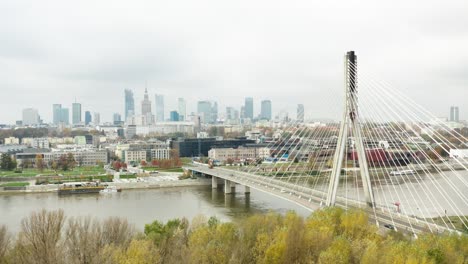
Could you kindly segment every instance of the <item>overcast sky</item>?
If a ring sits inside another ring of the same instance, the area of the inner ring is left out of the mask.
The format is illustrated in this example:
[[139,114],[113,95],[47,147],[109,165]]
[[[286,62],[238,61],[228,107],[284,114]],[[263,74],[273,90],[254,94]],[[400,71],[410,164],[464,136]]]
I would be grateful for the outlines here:
[[342,90],[343,66],[343,54],[348,50],[355,50],[358,56],[360,72],[366,72],[393,85],[438,116],[448,116],[451,104],[460,106],[460,119],[468,119],[468,1],[399,0],[395,1],[281,1],[263,0],[209,1],[203,0],[99,1],[1,0],[0,5],[0,123],[10,123],[20,119],[22,108],[36,107],[46,123],[52,121],[52,103],[60,103],[71,108],[71,104],[75,99],[83,104],[83,109],[101,113],[101,120],[110,121],[113,112],[124,113],[124,89],[132,89],[135,93],[135,106],[139,112],[146,81],[154,108],[154,93],[165,94],[166,113],[175,109],[178,96],[186,98],[188,111],[196,111],[196,100],[217,100],[222,113],[227,106],[240,107],[247,95],[255,98],[254,113],[259,113],[261,99],[272,99],[274,113],[287,109],[294,118],[297,103],[304,103],[308,117],[337,117],[339,111],[329,107],[338,103],[336,98]]

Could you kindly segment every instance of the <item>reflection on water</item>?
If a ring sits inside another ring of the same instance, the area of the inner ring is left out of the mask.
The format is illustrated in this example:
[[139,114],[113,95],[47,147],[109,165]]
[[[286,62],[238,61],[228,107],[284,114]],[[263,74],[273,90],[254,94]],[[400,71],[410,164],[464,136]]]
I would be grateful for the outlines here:
[[304,216],[308,216],[310,212],[301,207],[294,204],[261,192],[251,190],[251,194],[244,194],[242,186],[238,186],[236,193],[227,195],[220,189],[213,190],[208,187],[187,187],[141,190],[125,190],[121,193],[60,196],[54,193],[0,195],[0,225],[5,224],[12,232],[18,232],[20,225],[20,220],[34,211],[44,208],[50,210],[63,209],[68,217],[77,216],[91,216],[101,219],[111,216],[117,216],[126,218],[135,225],[137,229],[142,230],[145,224],[155,220],[166,221],[170,219],[186,217],[190,220],[197,215],[215,216],[224,221],[237,221],[255,213],[260,213],[272,210],[282,213],[293,210]]

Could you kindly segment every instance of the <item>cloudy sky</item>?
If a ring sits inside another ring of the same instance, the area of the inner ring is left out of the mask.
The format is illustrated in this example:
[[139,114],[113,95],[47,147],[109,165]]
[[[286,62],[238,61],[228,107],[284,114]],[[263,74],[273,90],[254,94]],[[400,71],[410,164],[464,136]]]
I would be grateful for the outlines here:
[[0,123],[10,123],[21,118],[21,109],[29,107],[37,108],[46,123],[52,120],[52,103],[59,103],[70,107],[75,99],[83,104],[83,109],[101,113],[101,120],[109,121],[113,112],[124,112],[124,89],[134,89],[138,112],[146,81],[153,103],[155,92],[166,96],[166,112],[175,109],[178,96],[186,98],[188,111],[196,111],[196,100],[217,100],[223,113],[226,106],[240,107],[247,95],[255,98],[255,114],[259,111],[259,103],[263,98],[272,100],[274,114],[285,109],[292,117],[298,103],[304,103],[308,117],[337,117],[338,111],[329,109],[342,89],[343,67],[343,54],[348,50],[356,50],[358,57],[360,70],[391,84],[438,116],[448,116],[450,104],[460,105],[460,119],[468,119],[468,1],[399,0],[382,2],[373,0],[357,1],[305,1],[239,0],[235,1],[207,0],[96,1],[92,0],[69,1],[1,0],[0,5]]

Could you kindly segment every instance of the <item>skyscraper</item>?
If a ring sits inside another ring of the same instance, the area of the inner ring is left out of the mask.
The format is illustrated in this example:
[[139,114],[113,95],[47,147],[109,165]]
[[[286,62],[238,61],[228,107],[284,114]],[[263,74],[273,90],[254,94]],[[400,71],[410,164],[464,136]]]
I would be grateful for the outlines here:
[[451,106],[450,109],[450,121],[455,122],[459,122],[459,107],[457,106]]
[[100,125],[100,114],[96,112],[94,113],[93,124],[96,125]]
[[135,114],[134,103],[134,99],[133,92],[130,90],[126,89],[125,92],[125,117],[126,119],[129,117],[134,115]]
[[143,100],[141,104],[141,112],[143,116],[151,115],[151,100],[150,102],[149,97],[147,89],[145,89],[144,99]]
[[155,95],[156,113],[156,121],[158,122],[162,122],[165,120],[164,115],[164,96],[159,94],[157,94]]
[[215,122],[217,118],[217,103],[213,103],[209,101],[199,101],[197,107],[197,112],[198,114],[201,118],[202,122],[207,123],[215,123]]
[[253,117],[253,98],[251,97],[246,97],[245,99],[245,103],[244,112],[245,110],[244,118],[250,118],[252,121]]
[[178,98],[178,107],[179,121],[185,121],[186,119],[186,102],[184,98]]
[[113,116],[113,123],[114,125],[118,125],[121,124],[122,120],[121,119],[121,115],[118,113],[114,113]]
[[79,103],[73,103],[72,106],[72,120],[73,124],[78,124],[80,123],[82,119],[81,118],[81,104]]
[[62,107],[61,104],[53,104],[53,124],[57,125],[62,122],[61,116],[62,112],[61,111]]
[[261,103],[261,111],[260,118],[262,119],[271,120],[272,114],[272,105],[270,100],[263,100]]
[[85,125],[89,125],[92,121],[91,111],[90,113],[90,111],[86,111],[85,114]]
[[176,111],[171,111],[170,114],[170,121],[179,121],[180,116],[178,112]]
[[40,118],[37,109],[29,108],[25,108],[27,109],[23,109],[22,114],[22,124],[25,125],[36,125],[40,124]]
[[298,104],[297,107],[297,121],[302,122],[304,122],[304,105],[302,104]]
[[61,123],[65,125],[68,125],[70,123],[69,120],[70,115],[69,112],[69,108],[61,108],[60,122],[58,123]]

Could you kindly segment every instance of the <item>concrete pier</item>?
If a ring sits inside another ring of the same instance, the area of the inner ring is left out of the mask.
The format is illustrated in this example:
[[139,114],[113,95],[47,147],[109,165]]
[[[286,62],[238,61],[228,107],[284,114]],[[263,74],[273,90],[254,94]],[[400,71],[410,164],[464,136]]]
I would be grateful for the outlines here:
[[218,185],[218,178],[214,176],[212,176],[212,189],[216,189]]
[[248,186],[244,186],[244,193],[249,194],[250,192],[250,187]]

